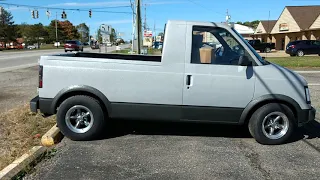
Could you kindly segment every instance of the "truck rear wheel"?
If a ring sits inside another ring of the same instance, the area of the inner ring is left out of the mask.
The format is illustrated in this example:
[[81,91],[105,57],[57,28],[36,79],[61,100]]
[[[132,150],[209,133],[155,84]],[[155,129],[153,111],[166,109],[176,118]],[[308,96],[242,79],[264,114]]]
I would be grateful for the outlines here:
[[258,142],[262,144],[267,144],[272,145],[285,143],[291,136],[294,128],[294,116],[290,108],[283,104],[274,103],[270,103],[263,106],[255,111],[251,117],[248,124],[250,133],[256,140]]
[[304,56],[304,52],[302,50],[298,50],[297,52],[297,56],[301,57]]
[[271,48],[267,47],[266,47],[264,51],[267,53],[270,53],[271,52]]
[[74,96],[69,98],[62,102],[58,109],[57,116],[57,124],[63,135],[67,137],[72,140],[90,140],[94,139],[99,135],[100,135],[103,130],[105,126],[105,122],[103,110],[99,102],[95,99],[88,96],[83,96],[77,95],[79,96]]

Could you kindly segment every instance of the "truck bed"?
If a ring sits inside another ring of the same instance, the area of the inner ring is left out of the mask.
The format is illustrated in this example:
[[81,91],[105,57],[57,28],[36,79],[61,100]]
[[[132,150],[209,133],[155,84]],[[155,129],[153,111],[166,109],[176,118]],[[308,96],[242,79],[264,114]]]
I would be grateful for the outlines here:
[[144,61],[159,62],[161,62],[161,56],[145,55],[135,55],[117,54],[112,54],[94,53],[88,53],[78,52],[80,53],[70,54],[60,54],[56,56],[60,56],[75,57],[94,58],[109,59],[126,60]]

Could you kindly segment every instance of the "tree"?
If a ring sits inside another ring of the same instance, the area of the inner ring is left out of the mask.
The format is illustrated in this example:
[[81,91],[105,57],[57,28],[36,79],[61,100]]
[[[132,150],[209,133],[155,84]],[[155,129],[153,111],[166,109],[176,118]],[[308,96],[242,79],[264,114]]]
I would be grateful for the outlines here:
[[2,41],[4,42],[4,46],[6,49],[6,43],[10,42],[11,41],[16,42],[16,38],[18,37],[18,29],[16,25],[14,25],[13,17],[11,13],[3,9],[3,11],[0,17],[0,25],[1,23],[0,30],[0,41]]
[[84,42],[89,42],[89,27],[84,23],[82,23],[77,26],[76,27],[77,30],[79,34],[80,38],[81,41]]
[[113,28],[111,30],[110,38],[110,42],[115,42],[117,38],[116,30]]
[[[73,25],[70,21],[66,20],[67,21],[63,21],[57,22],[60,24],[62,32],[63,32],[64,36],[65,37],[68,39],[78,39],[80,36],[75,26],[73,26]],[[63,39],[65,40],[67,39]]]
[[102,43],[102,36],[101,31],[99,28],[97,32],[97,37],[96,38],[99,43]]
[[30,25],[29,27],[25,28],[25,32],[24,32],[27,42],[33,43],[37,43],[38,47],[39,48],[40,48],[40,44],[44,39],[48,37],[48,33],[45,29],[43,25],[40,23],[38,24]]
[[248,22],[250,21],[243,22],[239,21],[235,23],[238,24],[239,24],[251,27],[255,29],[256,29],[258,25],[260,22],[259,20],[255,20],[255,21]]
[[[48,34],[48,40],[47,38],[46,42],[50,42],[51,43],[56,41],[56,35],[55,20],[52,20],[48,27],[45,27],[46,30]],[[62,28],[60,24],[61,23],[57,23],[57,27],[58,41],[61,41],[66,39],[66,38],[62,30]]]

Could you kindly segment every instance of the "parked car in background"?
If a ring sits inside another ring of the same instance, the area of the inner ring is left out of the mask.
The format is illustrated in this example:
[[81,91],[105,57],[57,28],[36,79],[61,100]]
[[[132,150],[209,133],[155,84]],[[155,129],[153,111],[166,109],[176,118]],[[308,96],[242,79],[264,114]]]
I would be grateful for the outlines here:
[[85,46],[89,46],[89,43],[88,42],[84,42],[83,45]]
[[295,41],[288,43],[288,45],[286,47],[286,53],[289,54],[291,55],[289,56],[303,56],[307,54],[318,54],[320,57],[320,41],[318,40],[297,40],[299,41]]
[[106,43],[107,47],[111,47],[112,45],[112,43],[110,42],[108,42]]
[[271,52],[272,49],[275,49],[275,43],[264,43],[260,41],[262,40],[256,39],[252,40],[249,40],[248,42],[255,50],[259,50],[261,52],[267,52],[267,53]]
[[37,46],[35,45],[29,45],[25,48],[30,49],[37,49]]
[[69,40],[68,42],[67,40],[64,46],[64,48],[65,52],[70,51],[82,51],[83,53],[83,45],[80,41],[76,40]]
[[161,42],[154,42],[153,44],[153,48],[156,49],[162,49],[163,43]]

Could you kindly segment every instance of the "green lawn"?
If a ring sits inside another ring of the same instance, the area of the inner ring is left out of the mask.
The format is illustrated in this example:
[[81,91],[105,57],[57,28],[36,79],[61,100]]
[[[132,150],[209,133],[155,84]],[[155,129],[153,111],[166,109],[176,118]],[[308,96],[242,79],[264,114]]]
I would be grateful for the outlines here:
[[320,68],[320,56],[307,56],[303,57],[272,57],[266,58],[267,61],[272,62],[279,65],[286,67],[293,68]]

